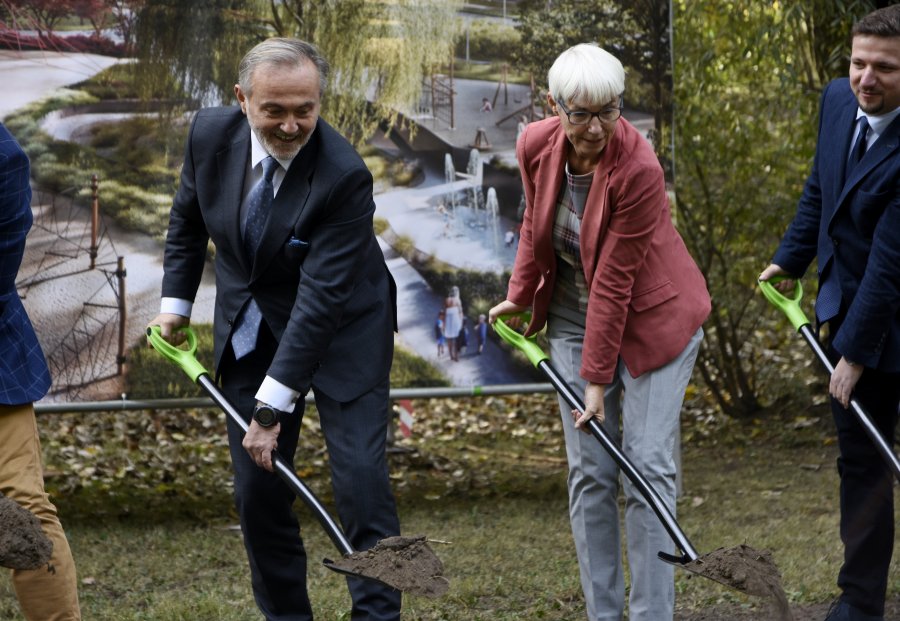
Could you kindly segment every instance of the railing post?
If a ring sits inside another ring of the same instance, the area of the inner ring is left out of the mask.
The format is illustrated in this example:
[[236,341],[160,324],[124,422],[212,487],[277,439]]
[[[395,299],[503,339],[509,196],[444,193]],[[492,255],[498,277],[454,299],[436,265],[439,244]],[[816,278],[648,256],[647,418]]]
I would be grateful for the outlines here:
[[91,230],[91,244],[89,249],[90,265],[90,269],[94,270],[98,253],[99,210],[99,205],[98,192],[99,180],[97,174],[92,174],[91,178],[92,184]]
[[454,59],[451,57],[450,64],[449,78],[450,80],[449,86],[450,108],[450,130],[455,130],[455,113],[454,80]]
[[126,298],[126,272],[124,264],[124,257],[120,256],[118,260],[116,275],[118,284],[118,304],[119,320],[117,361],[117,374],[121,376],[124,372],[126,340],[127,309]]

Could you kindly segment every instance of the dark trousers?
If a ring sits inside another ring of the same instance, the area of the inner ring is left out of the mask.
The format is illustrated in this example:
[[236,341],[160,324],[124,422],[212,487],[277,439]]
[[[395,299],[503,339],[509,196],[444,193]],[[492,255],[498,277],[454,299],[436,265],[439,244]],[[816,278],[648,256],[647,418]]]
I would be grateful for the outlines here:
[[[355,550],[366,550],[385,537],[401,534],[396,506],[390,486],[386,456],[386,439],[389,420],[389,383],[386,377],[384,382],[352,402],[344,403],[316,393],[316,404],[329,455],[335,502],[342,528]],[[313,616],[306,585],[307,556],[300,534],[300,527],[292,508],[295,496],[279,476],[256,466],[241,445],[242,431],[228,420],[229,443],[234,471],[235,500],[251,571],[252,586],[257,604],[268,621],[311,621]],[[238,361],[227,351],[221,373],[223,393],[249,421],[256,400],[255,395],[274,354],[276,343],[267,328],[263,325],[257,349]],[[400,619],[401,593],[377,582],[347,577],[353,605],[350,619],[357,621],[395,621]],[[302,399],[293,413],[282,417],[278,451],[293,469],[303,411]]]
[[[838,584],[842,591],[842,599],[870,615],[883,615],[888,575],[894,542],[893,475],[851,409],[844,409],[840,403],[832,399],[831,407],[837,430],[840,453],[837,464],[840,481],[841,536],[844,546],[844,562],[838,575]],[[853,393],[889,444],[893,446],[900,402],[900,373],[883,373],[866,367]],[[832,349],[829,353],[835,362],[840,356]]]

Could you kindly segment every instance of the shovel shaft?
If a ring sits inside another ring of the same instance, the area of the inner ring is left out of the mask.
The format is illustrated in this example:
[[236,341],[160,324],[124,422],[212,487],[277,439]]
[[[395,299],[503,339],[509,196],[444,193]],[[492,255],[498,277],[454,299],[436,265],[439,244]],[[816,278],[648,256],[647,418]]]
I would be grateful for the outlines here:
[[[855,397],[850,398],[850,408],[881,456],[896,478],[900,481],[900,461],[895,453],[863,407]],[[798,328],[801,334],[812,349],[829,374],[833,373],[834,367],[809,325],[805,324]]]
[[[273,465],[276,472],[295,494],[306,504],[316,517],[334,544],[343,555],[349,555],[354,553],[354,549],[339,527],[319,500],[309,488],[299,479],[280,454],[273,453]],[[196,382],[202,387],[218,406],[222,408],[231,420],[236,424],[246,433],[249,428],[248,424],[240,414],[224,396],[208,375],[205,373],[197,377]]]
[[[652,508],[672,539],[682,551],[684,556],[680,558],[660,552],[660,557],[669,562],[685,563],[696,560],[699,556],[661,497],[640,472],[630,461],[615,441],[596,419],[592,418],[586,423],[592,435],[597,439],[627,477],[637,488]],[[536,364],[547,376],[558,392],[572,408],[583,412],[585,407],[580,396],[576,394],[553,366],[545,359]]]

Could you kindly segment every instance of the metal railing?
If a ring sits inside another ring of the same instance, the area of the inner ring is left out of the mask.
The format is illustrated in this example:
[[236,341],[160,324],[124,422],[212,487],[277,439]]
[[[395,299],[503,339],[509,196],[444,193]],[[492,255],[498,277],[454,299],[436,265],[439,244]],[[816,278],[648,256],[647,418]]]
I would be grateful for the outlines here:
[[[118,400],[47,403],[38,402],[34,405],[36,414],[125,411],[210,408],[216,407],[212,399],[205,397],[183,398],[136,400],[123,399]],[[390,390],[390,400],[490,396],[516,394],[531,394],[554,393],[556,389],[549,383],[524,383],[481,386],[455,387],[399,388]],[[306,395],[306,403],[314,404],[313,394]]]

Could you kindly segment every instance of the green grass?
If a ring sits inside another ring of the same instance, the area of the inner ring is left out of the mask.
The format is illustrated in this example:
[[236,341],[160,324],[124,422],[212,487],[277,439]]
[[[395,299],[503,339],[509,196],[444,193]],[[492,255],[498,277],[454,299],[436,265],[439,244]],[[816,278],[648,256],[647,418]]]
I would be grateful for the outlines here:
[[[457,59],[453,68],[454,78],[460,79],[483,80],[498,83],[501,81],[503,74],[502,63],[490,62],[472,62],[466,63],[464,59]],[[530,75],[515,71],[514,67],[508,67],[507,79],[508,83],[530,85]],[[444,69],[449,72],[449,67]]]
[[[50,474],[48,481],[71,542],[78,567],[85,620],[239,620],[259,618],[250,593],[246,561],[231,508],[227,454],[220,422],[214,415],[117,414],[103,415],[46,415],[39,420]],[[438,600],[406,597],[404,620],[478,621],[572,620],[584,617],[576,562],[566,512],[565,467],[554,398],[548,395],[520,397],[415,400],[414,437],[397,441],[405,451],[391,453],[392,474],[405,534],[423,534],[446,543],[433,543],[452,585],[448,595]],[[837,533],[838,511],[833,434],[826,422],[798,430],[770,417],[763,426],[727,424],[707,439],[696,439],[684,446],[684,493],[678,505],[678,521],[700,554],[740,544],[771,550],[784,578],[785,589],[794,604],[828,603],[836,594],[835,579],[842,553]],[[343,579],[316,562],[335,553],[334,547],[304,507],[298,507],[312,564],[308,583],[318,619],[347,619],[349,603]],[[683,571],[676,571],[677,606],[681,614],[726,604],[753,609],[761,602]],[[330,508],[330,488],[314,409],[305,417],[299,474]],[[17,619],[16,605],[6,578],[0,578],[0,619]],[[895,560],[888,589],[891,597],[900,594],[900,567]],[[136,470],[117,478],[112,472],[130,455]],[[94,480],[70,475],[87,462],[95,468]],[[89,456],[66,458],[68,445],[84,447]],[[687,414],[684,425],[691,431],[696,422]],[[86,438],[103,435],[95,448]],[[182,445],[177,453],[167,453],[174,444]],[[139,463],[138,455],[154,453]]]

